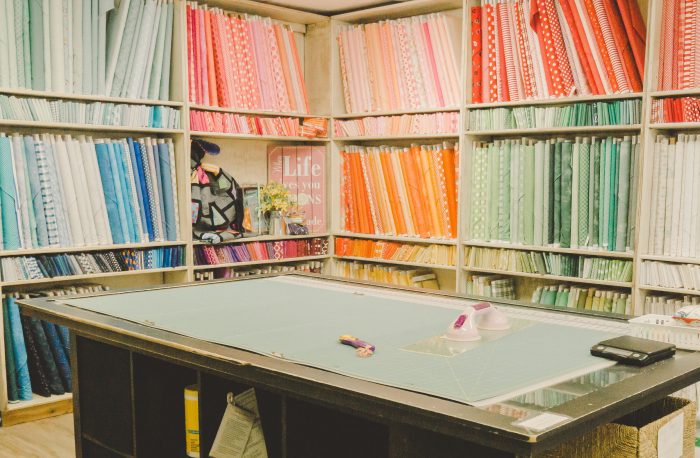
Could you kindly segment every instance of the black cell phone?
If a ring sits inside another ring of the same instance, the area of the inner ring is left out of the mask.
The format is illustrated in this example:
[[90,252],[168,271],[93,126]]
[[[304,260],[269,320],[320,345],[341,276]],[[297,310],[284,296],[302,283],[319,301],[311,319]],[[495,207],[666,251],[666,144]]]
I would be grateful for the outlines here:
[[626,364],[638,366],[645,366],[670,357],[674,355],[676,350],[675,345],[652,340],[628,336],[622,336],[616,338],[605,340],[593,346],[590,351],[592,355],[614,360]]

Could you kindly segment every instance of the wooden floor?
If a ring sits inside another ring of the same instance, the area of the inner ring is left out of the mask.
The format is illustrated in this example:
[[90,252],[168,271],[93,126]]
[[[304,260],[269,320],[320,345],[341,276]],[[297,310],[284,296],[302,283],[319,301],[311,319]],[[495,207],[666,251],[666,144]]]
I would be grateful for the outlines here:
[[9,427],[0,427],[0,458],[32,458],[36,457],[47,458],[70,458],[75,456],[73,428],[73,415],[69,414]]

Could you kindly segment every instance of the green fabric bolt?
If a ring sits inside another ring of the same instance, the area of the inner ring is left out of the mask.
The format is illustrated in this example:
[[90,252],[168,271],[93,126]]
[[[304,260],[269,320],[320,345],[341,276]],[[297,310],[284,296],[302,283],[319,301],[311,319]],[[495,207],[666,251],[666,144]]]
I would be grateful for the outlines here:
[[499,160],[500,164],[499,171],[499,192],[498,215],[498,240],[507,241],[510,239],[510,181],[511,145],[509,141],[504,141],[499,151]]
[[629,201],[627,227],[627,243],[628,247],[633,243],[635,238],[636,218],[637,194],[637,166],[640,155],[641,146],[637,137],[632,137],[631,155],[629,181],[630,196]]
[[519,154],[518,169],[518,206],[519,210],[518,215],[518,242],[525,243],[525,187],[526,189],[525,176],[526,161],[525,154],[525,145],[521,142],[519,142],[518,147]]
[[487,201],[488,215],[488,240],[496,240],[498,237],[498,221],[499,189],[499,165],[498,144],[490,144],[488,154],[488,197]]
[[627,224],[629,199],[629,195],[631,151],[631,142],[629,137],[625,137],[624,141],[621,143],[620,156],[618,203],[615,251],[625,251],[627,244],[627,237],[628,231]]
[[593,172],[591,175],[591,191],[589,191],[590,195],[589,212],[591,224],[590,232],[591,234],[591,244],[594,246],[599,246],[600,242],[599,235],[599,206],[600,182],[599,178],[600,174],[600,148],[601,142],[596,139],[591,145],[592,151],[592,156],[593,160],[591,169]]
[[557,141],[555,144],[554,161],[554,201],[553,210],[554,214],[553,219],[553,230],[554,234],[553,239],[553,243],[560,243],[561,221],[561,196],[562,164],[561,142]]
[[551,243],[550,234],[550,226],[551,202],[552,198],[551,191],[552,187],[551,174],[551,167],[550,163],[551,159],[551,154],[550,149],[551,145],[548,141],[544,143],[544,153],[543,192],[543,202],[542,223],[543,243],[546,244]]
[[610,153],[607,139],[604,139],[601,143],[600,183],[599,208],[599,242],[601,247],[607,248],[608,236],[607,230],[608,222],[609,208],[607,204],[609,201],[610,165]]
[[572,179],[572,142],[567,140],[562,143],[561,176],[561,208],[560,239],[561,246],[566,248],[571,246],[571,235]]
[[17,377],[15,363],[14,359],[13,342],[11,334],[9,315],[7,306],[4,300],[2,300],[3,331],[4,333],[5,355],[7,383],[7,392],[9,401],[17,401],[18,399]]
[[554,243],[554,229],[555,199],[555,182],[554,178],[555,174],[555,160],[556,154],[554,141],[549,140],[547,150],[548,164],[547,182],[548,190],[548,209],[546,217],[547,219],[547,243],[549,244]]
[[619,141],[611,141],[611,147],[610,188],[608,199],[608,249],[612,251],[615,247],[616,227],[617,203],[619,158]]
[[580,145],[579,164],[578,217],[578,246],[586,246],[590,243],[589,234],[589,210],[590,166],[590,144],[588,139],[584,138]]
[[525,146],[525,171],[524,208],[524,240],[526,244],[531,245],[534,243],[534,214],[535,174],[535,148],[533,144],[529,144]]

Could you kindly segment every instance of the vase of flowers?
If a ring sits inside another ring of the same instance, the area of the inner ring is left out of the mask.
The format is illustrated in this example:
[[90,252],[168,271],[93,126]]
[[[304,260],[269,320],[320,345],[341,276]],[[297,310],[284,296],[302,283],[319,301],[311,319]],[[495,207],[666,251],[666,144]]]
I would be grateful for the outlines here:
[[283,216],[286,211],[291,205],[291,200],[288,189],[279,183],[271,182],[261,189],[260,197],[261,201],[261,210],[268,220],[269,235],[285,235],[285,229],[284,220]]

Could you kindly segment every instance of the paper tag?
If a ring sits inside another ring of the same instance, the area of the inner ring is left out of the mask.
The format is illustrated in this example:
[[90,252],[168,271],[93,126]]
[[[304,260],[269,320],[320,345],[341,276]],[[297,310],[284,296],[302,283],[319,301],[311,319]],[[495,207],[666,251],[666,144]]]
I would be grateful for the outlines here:
[[657,450],[659,458],[677,458],[682,456],[683,450],[684,422],[684,415],[682,411],[681,413],[672,419],[665,425],[659,429],[658,436]]
[[513,424],[533,431],[538,432],[548,429],[569,419],[567,416],[545,412],[519,422]]
[[259,415],[259,411],[254,389],[252,388],[234,397],[231,392],[227,397],[227,407],[209,455],[214,458],[267,458],[266,444]]

